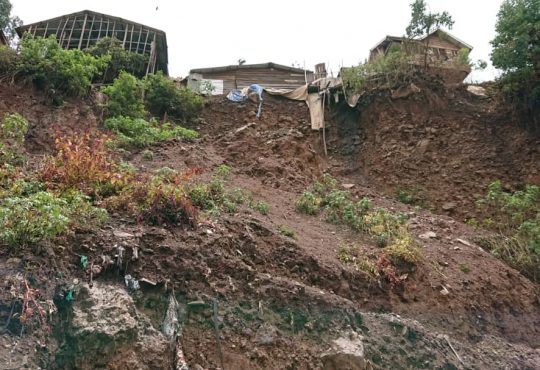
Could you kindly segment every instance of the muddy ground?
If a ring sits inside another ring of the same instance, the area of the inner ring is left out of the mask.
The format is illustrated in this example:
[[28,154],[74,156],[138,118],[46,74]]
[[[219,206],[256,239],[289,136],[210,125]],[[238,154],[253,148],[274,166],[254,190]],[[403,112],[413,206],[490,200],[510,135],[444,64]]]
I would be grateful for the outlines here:
[[[194,126],[202,135],[194,141],[174,140],[152,148],[154,159],[147,162],[139,151],[124,158],[141,170],[150,172],[165,166],[179,170],[197,167],[207,179],[218,165],[226,164],[233,169],[227,187],[248,189],[256,199],[267,201],[271,209],[266,216],[244,206],[234,215],[224,214],[193,229],[148,227],[120,215],[112,215],[111,221],[100,229],[21,252],[1,251],[0,278],[5,288],[0,296],[0,324],[20,308],[8,293],[25,275],[40,292],[42,303],[52,305],[51,334],[45,335],[40,328],[22,327],[14,318],[0,336],[0,368],[95,369],[150,369],[171,367],[173,350],[162,337],[161,331],[172,291],[178,302],[183,330],[180,344],[191,369],[343,369],[323,358],[339,340],[344,341],[363,354],[365,369],[540,369],[540,309],[538,286],[479,247],[474,241],[483,233],[460,222],[474,213],[474,199],[488,183],[498,178],[517,188],[526,183],[538,183],[539,145],[514,124],[504,125],[507,112],[497,112],[495,100],[480,100],[460,88],[433,96],[423,94],[399,100],[381,98],[358,114],[335,107],[328,134],[329,157],[324,155],[320,133],[310,130],[308,111],[304,103],[267,97],[262,118],[255,118],[255,103],[231,103],[222,98],[211,98]],[[398,288],[385,281],[375,281],[336,258],[340,244],[354,245],[367,255],[378,250],[374,242],[363,235],[295,211],[294,203],[299,194],[325,171],[337,177],[341,184],[354,184],[351,190],[356,197],[369,196],[376,205],[409,215],[408,223],[425,256]],[[36,158],[50,151],[52,126],[68,124],[75,129],[99,124],[100,112],[94,103],[69,102],[61,108],[49,108],[40,94],[19,87],[0,88],[0,112],[20,111],[31,123],[26,149]],[[396,187],[417,189],[426,205],[422,208],[397,202],[393,195]],[[72,287],[76,293],[73,302],[65,307],[54,303],[59,292]],[[89,263],[101,267],[90,282],[89,269],[80,268],[80,255],[88,256]],[[127,262],[119,267],[107,264],[123,246]],[[128,291],[124,284],[125,274],[140,280],[140,290]],[[294,238],[282,234],[283,227],[293,231]]]

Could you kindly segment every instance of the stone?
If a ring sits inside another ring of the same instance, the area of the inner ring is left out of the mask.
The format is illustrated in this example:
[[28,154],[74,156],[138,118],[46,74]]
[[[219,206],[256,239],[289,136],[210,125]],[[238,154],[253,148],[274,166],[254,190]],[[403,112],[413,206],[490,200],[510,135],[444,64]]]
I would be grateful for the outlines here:
[[469,242],[466,240],[458,238],[457,240],[456,238],[456,241],[464,245],[471,247],[473,247],[473,245]]
[[356,185],[354,184],[342,184],[342,187],[347,190],[351,189]]
[[436,233],[432,231],[429,231],[427,232],[420,235],[419,234],[419,238],[424,239],[432,239],[437,238],[437,234]]
[[92,288],[85,284],[76,296],[73,305],[71,327],[64,331],[65,340],[73,345],[65,348],[66,353],[60,353],[60,358],[70,359],[72,363],[70,367],[85,370],[100,368],[122,368],[139,369],[172,368],[172,362],[169,345],[164,336],[153,327],[149,319],[143,314],[138,312],[132,298],[122,286],[104,284],[100,282],[95,282]]
[[448,202],[442,205],[442,209],[445,211],[450,211],[454,210],[457,206],[456,203],[452,202]]
[[369,370],[373,369],[371,363],[364,358],[364,349],[362,336],[354,332],[346,333],[341,337],[333,341],[329,350],[322,354],[321,358],[324,370],[340,370],[344,369],[353,370]]
[[485,97],[487,96],[486,89],[480,86],[476,86],[470,85],[467,87],[467,91],[476,96],[481,97]]
[[114,236],[118,238],[126,239],[130,238],[134,238],[134,235],[120,230],[114,230],[113,233]]

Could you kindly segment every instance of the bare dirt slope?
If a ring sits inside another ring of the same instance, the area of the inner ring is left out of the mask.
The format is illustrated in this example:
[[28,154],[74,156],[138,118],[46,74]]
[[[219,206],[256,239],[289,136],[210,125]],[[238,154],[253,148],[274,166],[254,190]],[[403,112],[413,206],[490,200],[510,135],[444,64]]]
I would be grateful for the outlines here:
[[[255,198],[270,203],[268,216],[243,206],[235,215],[224,214],[194,229],[148,227],[115,214],[109,224],[97,230],[19,254],[4,250],[0,259],[0,278],[7,287],[15,275],[25,273],[42,292],[43,300],[53,300],[55,293],[76,281],[81,288],[71,308],[60,309],[53,321],[53,336],[47,339],[29,334],[18,337],[20,327],[13,321],[1,337],[0,363],[10,364],[5,368],[85,368],[138,369],[167,368],[171,362],[169,355],[158,356],[147,343],[161,343],[156,339],[135,343],[129,335],[111,345],[83,343],[77,335],[77,321],[70,316],[89,307],[93,292],[123,290],[123,278],[126,274],[158,284],[145,284],[129,298],[123,293],[117,293],[124,300],[134,300],[129,313],[146,327],[143,338],[153,338],[152,330],[161,328],[172,286],[182,309],[182,346],[190,368],[263,369],[323,369],[322,354],[339,338],[363,348],[366,368],[399,369],[540,369],[540,310],[537,286],[474,244],[478,232],[450,217],[440,216],[396,202],[379,190],[391,189],[395,182],[413,184],[413,173],[380,159],[390,140],[372,143],[372,137],[397,135],[398,130],[378,130],[377,121],[389,120],[403,126],[386,109],[373,111],[372,126],[366,125],[352,153],[362,158],[357,164],[352,156],[344,159],[338,150],[342,137],[329,135],[334,155],[322,156],[320,136],[309,129],[307,109],[303,103],[267,98],[262,119],[254,118],[255,104],[234,104],[218,97],[209,101],[197,126],[202,137],[192,142],[171,141],[153,148],[154,160],[146,161],[139,152],[125,157],[142,171],[153,171],[164,166],[179,170],[199,167],[208,178],[217,165],[228,164],[233,170],[227,186],[249,189]],[[351,191],[358,197],[369,196],[377,206],[409,214],[409,225],[425,256],[400,286],[392,288],[385,280],[375,282],[337,259],[337,250],[342,243],[356,244],[365,254],[378,251],[372,240],[345,227],[325,223],[321,218],[298,214],[293,207],[297,196],[324,171],[334,174],[342,184],[355,184]],[[51,112],[34,97],[34,108],[22,110],[36,132],[48,131],[51,125],[75,117],[74,127],[97,125],[97,118],[87,105],[68,106]],[[17,90],[4,105],[0,105],[0,114],[25,106],[29,91]],[[89,272],[78,267],[81,254],[104,269],[94,276],[95,288],[84,287],[89,281]],[[404,116],[405,123],[425,117],[415,131],[425,132],[436,119],[419,107],[419,116]],[[130,263],[120,268],[110,267],[105,262],[114,257],[119,245],[124,246]],[[49,150],[46,140],[37,132],[28,139],[29,149],[39,154]],[[448,193],[442,201],[461,202],[451,182],[429,199]],[[8,293],[0,296],[0,319],[5,322],[12,306]],[[518,162],[510,162],[505,171],[497,161],[492,169],[487,158],[481,166],[492,174],[507,173]],[[460,139],[453,140],[454,155],[463,154],[481,140],[479,131],[474,142],[466,142],[459,152]],[[451,167],[443,149],[427,144],[443,168]],[[450,132],[441,118],[434,127],[441,132]],[[294,232],[294,239],[281,234],[283,227]],[[422,173],[438,176],[431,164]],[[75,123],[85,110],[91,118]],[[43,114],[57,117],[43,124]],[[525,174],[529,161],[519,167]],[[506,150],[523,154],[512,146]],[[464,175],[464,183],[474,180]],[[524,138],[516,129],[515,137]],[[0,94],[5,103],[4,88]]]

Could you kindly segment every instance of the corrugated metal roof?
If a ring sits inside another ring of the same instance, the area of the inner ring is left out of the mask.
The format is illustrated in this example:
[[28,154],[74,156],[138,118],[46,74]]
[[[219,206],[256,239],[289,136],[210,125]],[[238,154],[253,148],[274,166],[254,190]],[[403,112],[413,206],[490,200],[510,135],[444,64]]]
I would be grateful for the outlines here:
[[[298,73],[304,73],[305,70],[300,68],[291,67],[279,64],[269,62],[267,63],[257,64],[237,65],[233,65],[218,67],[204,68],[192,69],[189,73],[206,73],[217,72],[230,71],[244,69],[258,69],[271,68],[283,70]],[[307,73],[313,73],[312,71],[306,70]]]

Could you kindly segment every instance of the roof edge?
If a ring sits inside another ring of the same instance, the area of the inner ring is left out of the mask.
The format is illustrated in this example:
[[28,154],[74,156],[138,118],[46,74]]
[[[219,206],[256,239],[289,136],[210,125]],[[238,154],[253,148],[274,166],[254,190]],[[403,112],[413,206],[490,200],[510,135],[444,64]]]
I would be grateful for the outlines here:
[[266,63],[252,64],[236,65],[232,65],[216,67],[200,68],[191,69],[189,73],[204,73],[226,71],[244,69],[267,68],[272,68],[285,70],[293,72],[302,73],[306,72],[313,73],[313,71],[309,70],[305,70],[300,68],[292,67],[271,62]]

